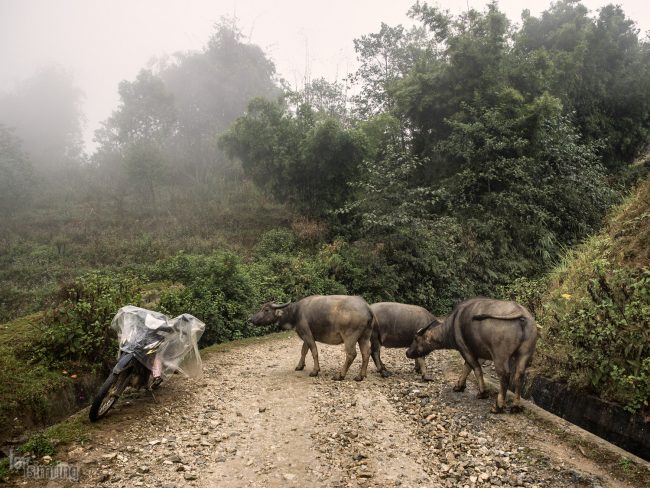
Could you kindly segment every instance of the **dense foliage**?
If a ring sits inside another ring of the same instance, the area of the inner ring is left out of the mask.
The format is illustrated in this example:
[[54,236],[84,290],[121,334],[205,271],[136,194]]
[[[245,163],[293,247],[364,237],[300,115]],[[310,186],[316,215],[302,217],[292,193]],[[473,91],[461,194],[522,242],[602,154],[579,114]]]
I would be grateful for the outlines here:
[[330,210],[343,204],[348,196],[347,183],[357,178],[358,168],[366,153],[366,142],[362,132],[346,128],[336,118],[316,112],[308,105],[302,104],[294,110],[286,103],[255,99],[248,106],[247,115],[237,120],[228,132],[221,137],[221,144],[231,156],[240,159],[247,174],[261,187],[268,191],[280,202],[288,203],[298,211],[308,215],[322,217]]
[[137,279],[129,276],[104,273],[90,273],[81,276],[72,283],[63,285],[61,289],[62,299],[57,305],[47,311],[41,323],[40,337],[34,346],[34,353],[37,358],[51,365],[63,363],[76,363],[106,365],[114,358],[117,344],[109,326],[116,311],[124,305],[137,303],[139,299],[140,284]]
[[32,191],[30,186],[33,174],[30,162],[23,150],[19,139],[11,130],[0,124],[0,212],[7,214],[13,214],[22,206],[28,204]]
[[[442,308],[470,293],[490,293],[517,278],[538,276],[555,262],[566,248],[598,228],[603,215],[616,198],[612,186],[624,164],[646,147],[649,124],[645,75],[649,67],[641,67],[648,46],[638,41],[634,27],[618,9],[603,9],[596,20],[580,5],[560,1],[538,20],[526,13],[524,25],[516,31],[493,3],[483,13],[471,10],[457,18],[425,4],[417,4],[410,13],[422,25],[409,30],[382,25],[381,32],[361,38],[355,43],[363,63],[355,78],[360,84],[366,101],[356,107],[359,118],[342,117],[338,134],[333,120],[304,103],[296,106],[282,101],[255,100],[220,140],[230,155],[241,159],[245,173],[276,198],[300,212],[328,219],[334,231],[347,241],[364,240],[366,249],[380,248],[387,265],[411,280],[396,286],[386,286],[397,298]],[[630,76],[617,78],[623,91],[636,93],[644,100],[627,113],[642,135],[630,138],[624,150],[619,136],[620,119],[609,114],[625,109],[627,101],[591,91],[592,84],[568,86],[563,76],[585,78],[595,70],[606,70],[601,58],[598,67],[584,68],[583,44],[557,41],[558,29],[578,30],[573,36],[599,45],[599,57],[605,47],[618,55],[614,69],[630,69]],[[604,124],[586,123],[592,117],[571,102],[588,97],[599,107],[598,95],[617,108],[597,111]],[[312,152],[313,139],[323,139]],[[438,245],[424,244],[435,239]]]

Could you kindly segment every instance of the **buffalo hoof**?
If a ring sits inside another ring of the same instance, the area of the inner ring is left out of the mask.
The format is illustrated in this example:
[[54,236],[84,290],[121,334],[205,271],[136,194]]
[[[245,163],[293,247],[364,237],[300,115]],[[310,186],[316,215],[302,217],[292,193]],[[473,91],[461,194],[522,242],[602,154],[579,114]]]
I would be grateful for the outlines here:
[[502,414],[504,411],[503,407],[499,407],[495,405],[492,408],[491,406],[490,412],[494,414]]
[[479,392],[476,396],[477,399],[486,399],[489,397],[489,393],[486,391],[482,391],[484,392]]
[[299,365],[295,367],[295,371],[301,371],[303,370],[305,366],[303,365]]
[[311,371],[309,374],[310,377],[314,377],[318,376],[319,372],[320,371]]
[[[433,377],[429,374],[425,374],[421,376],[422,381],[429,382],[433,381]],[[455,389],[454,391],[456,391]]]
[[515,414],[522,413],[524,409],[523,408],[521,405],[512,405],[509,410],[509,411],[511,414]]
[[364,376],[360,375],[356,375],[358,376],[355,376],[354,380],[360,382],[358,381],[362,381],[364,378]]
[[384,378],[387,378],[391,376],[391,374],[388,370],[384,369],[379,371],[380,375]]
[[459,386],[460,385],[456,385],[451,389],[455,392],[463,392],[465,389],[465,385]]
[[344,380],[344,376],[342,374],[338,373],[334,375],[332,379],[336,381],[340,381]]

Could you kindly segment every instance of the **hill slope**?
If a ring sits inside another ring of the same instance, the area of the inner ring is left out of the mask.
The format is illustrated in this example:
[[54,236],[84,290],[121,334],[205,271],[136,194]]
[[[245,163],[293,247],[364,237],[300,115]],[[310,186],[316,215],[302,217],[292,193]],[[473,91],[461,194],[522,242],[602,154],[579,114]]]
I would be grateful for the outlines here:
[[602,231],[568,254],[565,260],[548,278],[549,288],[533,306],[542,331],[542,338],[538,347],[538,366],[543,372],[572,386],[620,403],[632,412],[641,410],[647,413],[650,396],[650,178],[646,178],[633,194],[613,212],[608,222]]

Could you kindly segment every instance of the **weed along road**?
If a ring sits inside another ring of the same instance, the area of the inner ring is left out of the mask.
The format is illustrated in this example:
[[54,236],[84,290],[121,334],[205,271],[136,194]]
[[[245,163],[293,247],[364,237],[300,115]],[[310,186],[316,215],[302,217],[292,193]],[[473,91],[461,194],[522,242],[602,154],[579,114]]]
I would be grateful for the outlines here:
[[[60,481],[39,482],[50,488],[67,486],[146,487],[438,487],[510,486],[515,487],[640,487],[650,477],[647,467],[634,465],[635,475],[622,478],[612,467],[621,464],[587,440],[564,431],[561,424],[544,420],[529,410],[519,415],[489,413],[495,392],[486,400],[476,400],[476,382],[470,381],[462,394],[451,391],[461,363],[456,352],[436,352],[426,359],[434,380],[424,384],[402,350],[384,350],[384,361],[395,374],[383,379],[371,365],[366,381],[332,381],[344,354],[341,347],[318,344],[322,370],[317,378],[308,377],[310,358],[305,371],[293,371],[302,345],[295,335],[282,334],[256,341],[223,347],[204,356],[204,376],[199,380],[171,379],[156,394],[155,400],[145,390],[125,396],[102,422],[87,424],[89,440],[82,445],[67,446],[59,458],[80,468],[80,483]],[[360,366],[358,357],[352,368]]]

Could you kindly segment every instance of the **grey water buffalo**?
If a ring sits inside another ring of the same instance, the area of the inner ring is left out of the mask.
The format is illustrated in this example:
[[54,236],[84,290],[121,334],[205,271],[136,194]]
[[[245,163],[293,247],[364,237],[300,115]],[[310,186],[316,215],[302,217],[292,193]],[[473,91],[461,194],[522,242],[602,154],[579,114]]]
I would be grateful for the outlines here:
[[457,349],[465,361],[463,370],[453,391],[463,391],[470,371],[474,371],[479,387],[478,398],[487,398],[486,391],[479,359],[492,359],[500,380],[500,387],[496,402],[491,411],[495,413],[501,413],[504,407],[511,369],[514,368],[515,397],[510,412],[521,412],[520,395],[524,372],[531,361],[535,350],[537,331],[534,319],[526,308],[512,301],[502,301],[485,298],[473,298],[460,303],[443,322],[435,320],[417,333],[406,354],[410,358],[422,357],[433,350],[442,349]]
[[[382,377],[387,377],[390,373],[382,361],[380,355],[381,347],[396,348],[408,348],[412,343],[417,331],[431,322],[436,318],[425,309],[419,306],[392,302],[380,302],[371,305],[370,307],[377,321],[377,326],[373,330],[371,338],[371,355],[376,366]],[[415,371],[421,374],[424,380],[432,380],[426,369],[426,365],[424,357],[417,357],[415,361]]]
[[317,376],[320,368],[316,342],[333,345],[344,344],[346,356],[342,369],[334,376],[334,380],[343,380],[356,356],[356,344],[359,343],[362,359],[360,371],[355,380],[360,381],[366,376],[370,352],[370,338],[375,319],[370,307],[361,297],[341,295],[313,295],[294,303],[276,304],[270,302],[263,305],[260,311],[250,318],[254,325],[267,325],[275,323],[288,330],[294,328],[303,342],[301,354],[296,370],[304,370],[307,351],[311,351],[314,364],[310,376]]

